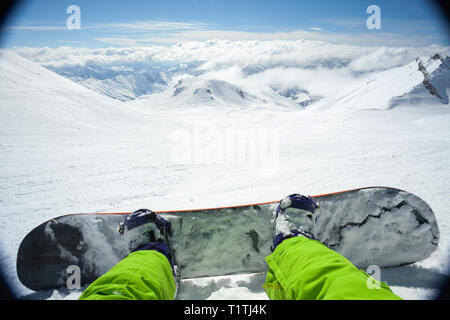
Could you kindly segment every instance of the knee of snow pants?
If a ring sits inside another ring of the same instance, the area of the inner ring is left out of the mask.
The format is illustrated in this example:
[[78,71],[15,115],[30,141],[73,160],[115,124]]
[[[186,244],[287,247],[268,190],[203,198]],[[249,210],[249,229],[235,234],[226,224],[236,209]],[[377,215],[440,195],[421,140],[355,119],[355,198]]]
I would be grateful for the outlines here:
[[83,293],[79,299],[82,300],[170,300],[174,299],[176,288],[171,266],[167,258],[162,254],[156,251],[150,250],[142,250],[131,253],[124,259],[106,273],[93,282]]
[[[272,254],[266,257],[269,268],[264,286],[266,292],[270,299],[277,300],[315,300],[319,299],[338,300],[357,300],[399,299],[384,282],[377,281],[366,273],[356,268],[353,264],[340,254],[328,248],[320,242],[303,237],[295,237],[283,241]],[[376,281],[376,286],[372,285]]]

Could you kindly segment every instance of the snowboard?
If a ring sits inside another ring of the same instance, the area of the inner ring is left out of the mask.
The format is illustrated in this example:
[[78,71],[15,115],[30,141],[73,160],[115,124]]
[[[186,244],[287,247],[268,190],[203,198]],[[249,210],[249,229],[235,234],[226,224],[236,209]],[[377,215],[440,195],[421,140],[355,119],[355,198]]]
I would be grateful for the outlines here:
[[[420,198],[406,191],[387,187],[368,187],[312,197],[321,205],[316,211],[316,232],[319,240],[328,247],[338,252],[360,268],[376,265],[380,267],[391,267],[409,264],[425,259],[437,248],[439,240],[439,229],[432,209]],[[274,236],[273,215],[279,201],[229,207],[174,211],[154,211],[171,222],[173,233],[171,245],[175,252],[177,267],[181,279],[258,272],[265,272],[267,267],[265,257],[270,254]],[[50,220],[38,226],[27,235],[20,244],[17,257],[17,273],[20,280],[25,286],[35,291],[65,287],[74,270],[79,269],[81,286],[90,283],[106,272],[128,254],[128,244],[116,229],[121,221],[127,213],[96,213],[64,215]]]

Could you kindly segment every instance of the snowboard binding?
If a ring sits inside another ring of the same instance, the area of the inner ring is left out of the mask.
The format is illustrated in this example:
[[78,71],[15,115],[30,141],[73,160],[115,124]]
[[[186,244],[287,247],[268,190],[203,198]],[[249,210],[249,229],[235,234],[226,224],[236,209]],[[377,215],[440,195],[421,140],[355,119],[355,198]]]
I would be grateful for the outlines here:
[[118,230],[119,234],[125,237],[129,244],[129,251],[130,253],[141,250],[154,250],[159,252],[166,256],[169,261],[176,277],[177,269],[174,251],[171,247],[170,239],[172,235],[172,229],[170,221],[166,220],[156,213],[148,209],[140,209],[127,216],[119,223]]
[[314,211],[319,208],[319,204],[310,197],[298,194],[293,194],[281,200],[274,214],[274,240],[271,248],[272,253],[278,245],[284,240],[292,237],[301,236],[308,237],[306,238],[317,240],[315,225],[316,216]]
[[[149,242],[166,242],[172,234],[172,230],[170,222],[161,217],[154,212],[148,209],[140,209],[123,218],[123,220],[119,223],[118,230],[119,234],[124,235],[126,231],[129,234],[130,231],[134,230],[134,233],[138,232],[143,231],[148,237]],[[132,247],[136,247],[134,243]],[[145,226],[145,228],[141,227]]]

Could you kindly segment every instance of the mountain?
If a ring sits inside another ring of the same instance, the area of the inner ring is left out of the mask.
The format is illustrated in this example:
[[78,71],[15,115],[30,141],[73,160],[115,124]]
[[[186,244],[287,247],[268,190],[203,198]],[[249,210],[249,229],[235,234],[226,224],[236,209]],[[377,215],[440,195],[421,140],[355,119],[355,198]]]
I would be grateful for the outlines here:
[[109,97],[123,101],[132,100],[143,95],[161,92],[168,86],[170,71],[158,66],[136,65],[104,66],[92,64],[88,64],[84,66],[61,66],[59,67],[47,66],[47,68],[92,90]]
[[304,107],[308,106],[317,101],[320,100],[320,97],[316,97],[309,94],[306,90],[297,88],[298,87],[293,87],[295,88],[274,89],[278,94],[284,97],[288,98],[292,100],[299,105],[303,107]]
[[88,89],[29,60],[3,49],[0,53],[0,93],[3,102],[0,106],[0,131],[6,134],[13,132],[35,132],[37,127],[42,134],[45,130],[57,132],[75,131],[88,128],[93,129],[117,126],[124,123],[128,117],[121,109],[117,101]]
[[406,65],[374,74],[368,77],[359,86],[350,88],[339,96],[335,98],[327,98],[313,105],[314,109],[356,110],[379,109],[383,110],[393,108],[399,105],[415,105],[434,104],[438,103],[445,104],[449,104],[450,76],[450,59],[445,51],[429,56],[420,57]]
[[[450,109],[448,105],[448,60],[444,52],[423,56],[402,66],[359,74],[356,81],[343,82],[350,71],[343,64],[332,70],[313,69],[308,72],[278,68],[278,72],[237,77],[233,74],[217,72],[194,77],[187,71],[181,82],[169,83],[164,91],[124,102],[100,94],[8,51],[0,53],[0,193],[1,210],[0,225],[7,226],[0,234],[0,259],[5,267],[5,278],[23,295],[32,293],[18,282],[15,264],[20,241],[34,227],[61,214],[75,212],[124,212],[143,208],[169,210],[215,207],[270,201],[294,193],[319,194],[370,185],[387,185],[410,191],[420,196],[433,208],[441,229],[441,242],[434,256],[420,263],[381,271],[393,291],[406,299],[432,299],[438,291],[438,284],[449,274],[447,259],[450,252],[449,209]],[[261,299],[267,298],[262,287],[264,276],[240,275],[235,282],[226,278],[191,280],[185,298],[228,298]],[[76,299],[82,292],[62,289],[37,293],[34,299]],[[385,61],[404,55],[396,51],[369,60],[385,66]],[[93,78],[97,68],[79,70],[79,77]],[[104,70],[94,76],[106,83],[110,74]],[[110,66],[123,75],[126,71],[120,66]],[[301,106],[320,96],[321,100]],[[268,61],[274,60],[267,50]]]
[[422,72],[423,78],[421,83],[416,85],[411,91],[399,97],[393,98],[392,106],[409,103],[414,105],[429,101],[432,102],[437,100],[444,104],[449,104],[450,74],[450,57],[445,52],[441,52],[429,57],[417,58],[418,71]]
[[290,99],[282,96],[270,89],[260,89],[258,92],[246,90],[239,86],[222,80],[188,77],[179,80],[172,86],[160,94],[155,94],[148,96],[144,96],[137,100],[137,104],[144,104],[154,106],[185,107],[214,106],[225,108],[245,108],[249,107],[266,108],[283,108],[300,109],[299,105]]

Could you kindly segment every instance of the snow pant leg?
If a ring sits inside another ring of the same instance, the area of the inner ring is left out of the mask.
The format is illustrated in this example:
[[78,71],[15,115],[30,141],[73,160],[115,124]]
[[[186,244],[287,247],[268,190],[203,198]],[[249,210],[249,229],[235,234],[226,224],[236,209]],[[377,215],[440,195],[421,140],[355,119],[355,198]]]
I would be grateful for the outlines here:
[[174,299],[176,288],[171,266],[167,258],[162,254],[156,251],[150,250],[142,250],[131,253],[124,259],[102,276],[93,282],[83,293],[79,299],[82,300],[170,300]]
[[[356,268],[353,264],[340,254],[328,248],[320,242],[303,237],[294,237],[283,241],[272,254],[266,257],[269,268],[264,289],[271,300],[306,300],[327,299],[331,300],[358,299],[366,300],[379,299],[401,299],[384,283],[376,280],[363,271]],[[371,289],[368,283],[372,284],[376,281],[376,288]]]

